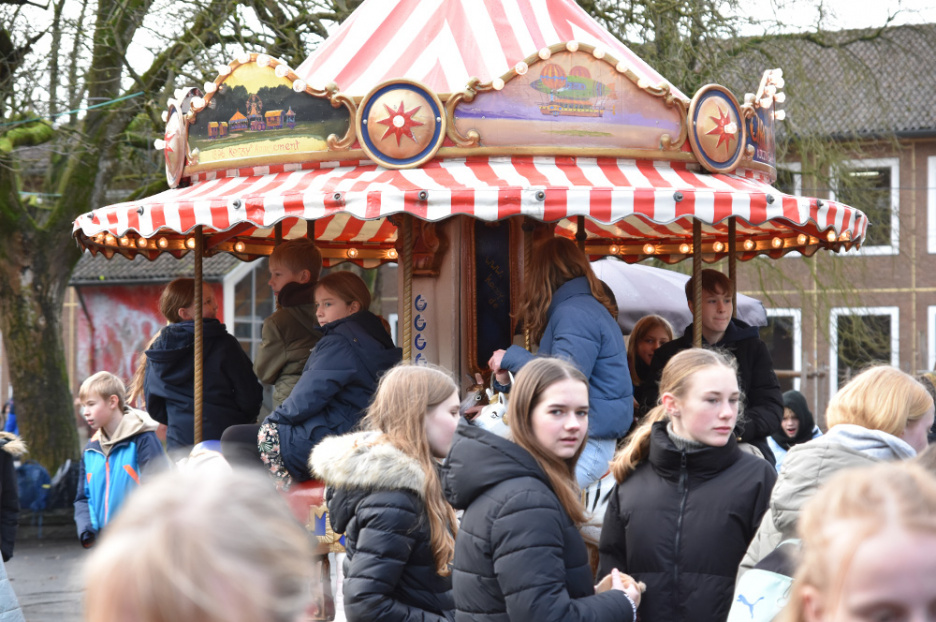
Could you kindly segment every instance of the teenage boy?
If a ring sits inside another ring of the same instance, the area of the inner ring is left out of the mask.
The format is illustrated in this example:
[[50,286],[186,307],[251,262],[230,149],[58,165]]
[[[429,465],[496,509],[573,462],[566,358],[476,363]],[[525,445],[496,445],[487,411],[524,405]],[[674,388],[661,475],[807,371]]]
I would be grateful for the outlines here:
[[[758,448],[767,460],[773,464],[775,460],[767,442],[769,436],[780,430],[783,412],[782,394],[767,347],[759,338],[758,329],[732,317],[734,289],[730,280],[717,270],[706,269],[701,271],[702,291],[702,347],[725,349],[737,359],[739,387],[744,399],[743,416],[735,428],[735,433],[739,441],[748,443]],[[689,324],[681,337],[661,346],[654,354],[650,367],[650,377],[655,380],[648,389],[648,402],[656,405],[658,398],[658,381],[667,362],[678,352],[693,347],[693,325]],[[685,287],[688,305],[692,312],[694,278],[690,278]]]
[[127,495],[139,486],[142,480],[169,467],[169,460],[155,432],[159,424],[146,413],[130,408],[125,402],[126,389],[122,381],[112,373],[101,371],[91,376],[82,383],[79,392],[82,414],[94,433],[84,449],[80,467],[78,487],[75,502],[75,520],[79,539],[85,548],[92,547],[100,530],[113,519]]
[[322,266],[322,255],[311,239],[297,238],[282,243],[274,249],[269,258],[269,268],[271,276],[269,283],[278,302],[278,309],[265,320],[262,326],[262,342],[259,347],[254,364],[254,371],[261,382],[274,386],[273,401],[274,409],[287,398],[301,375],[311,350],[321,337],[320,328],[315,315],[314,291]]

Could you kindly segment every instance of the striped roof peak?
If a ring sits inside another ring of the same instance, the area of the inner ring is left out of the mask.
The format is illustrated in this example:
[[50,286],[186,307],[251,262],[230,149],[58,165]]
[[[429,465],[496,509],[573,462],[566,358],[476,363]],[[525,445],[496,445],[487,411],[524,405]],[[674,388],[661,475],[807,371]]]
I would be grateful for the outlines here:
[[[599,24],[572,0],[366,0],[295,72],[312,87],[320,88],[331,82],[337,83],[340,90],[348,95],[362,96],[383,81],[404,78],[420,82],[440,95],[463,91],[472,76],[486,83],[504,74],[517,63],[547,46],[572,41],[603,47],[610,55],[623,62],[639,77],[654,85],[669,82]],[[679,90],[670,86],[675,96],[688,100]]]

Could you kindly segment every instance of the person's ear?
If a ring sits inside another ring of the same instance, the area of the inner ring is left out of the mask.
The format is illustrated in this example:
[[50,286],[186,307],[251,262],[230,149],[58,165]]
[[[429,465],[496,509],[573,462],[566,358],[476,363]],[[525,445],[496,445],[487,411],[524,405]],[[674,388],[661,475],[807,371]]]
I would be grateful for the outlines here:
[[117,409],[119,405],[119,399],[117,395],[109,396],[107,401],[110,408],[113,409]]
[[352,301],[352,302],[349,307],[351,311],[351,313],[355,313],[360,311],[362,309],[361,304],[357,301]]
[[299,273],[299,277],[298,282],[301,284],[305,284],[311,281],[311,273],[308,269],[304,269]]
[[809,585],[805,585],[801,587],[802,610],[802,619],[806,622],[823,622],[825,619],[824,604],[824,598],[817,588]]
[[178,314],[181,320],[185,321],[195,319],[189,312],[188,308],[181,308],[178,310]]
[[678,399],[672,393],[666,392],[661,397],[661,403],[663,406],[667,415],[671,417],[674,416],[678,416]]
[[691,314],[694,314],[694,308],[693,301],[689,300],[687,301],[687,305],[689,309]]

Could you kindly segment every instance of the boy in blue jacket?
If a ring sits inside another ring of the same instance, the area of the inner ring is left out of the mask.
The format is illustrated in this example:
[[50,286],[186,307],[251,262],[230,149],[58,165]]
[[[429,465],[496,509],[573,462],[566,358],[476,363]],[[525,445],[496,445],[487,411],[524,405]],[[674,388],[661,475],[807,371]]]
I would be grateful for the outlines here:
[[75,504],[75,520],[79,539],[85,548],[91,547],[101,529],[113,519],[128,494],[140,485],[141,480],[169,467],[169,460],[155,432],[159,425],[146,413],[129,407],[125,402],[126,389],[122,381],[112,373],[101,371],[91,376],[82,383],[79,392],[82,414],[94,433],[84,449]]

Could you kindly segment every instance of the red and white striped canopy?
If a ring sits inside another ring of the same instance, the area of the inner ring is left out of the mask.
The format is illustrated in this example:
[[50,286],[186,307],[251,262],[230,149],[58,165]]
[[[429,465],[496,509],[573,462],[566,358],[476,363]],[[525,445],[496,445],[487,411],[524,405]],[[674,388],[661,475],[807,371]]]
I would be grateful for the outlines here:
[[618,254],[632,262],[652,254],[670,262],[686,258],[685,244],[691,240],[693,218],[701,221],[710,259],[727,251],[728,217],[738,216],[737,235],[749,246],[737,248],[745,259],[761,253],[777,256],[795,249],[810,254],[820,247],[847,248],[864,237],[868,219],[859,211],[838,203],[782,194],[754,175],[707,174],[680,163],[614,159],[559,157],[494,157],[431,161],[420,169],[388,170],[369,161],[293,164],[203,174],[192,186],[176,188],[145,199],[113,205],[79,217],[74,224],[75,235],[91,250],[152,257],[161,252],[187,253],[186,238],[198,224],[204,227],[209,249],[230,251],[246,259],[270,253],[277,222],[284,238],[307,235],[307,221],[315,221],[314,236],[331,264],[349,259],[368,266],[395,259],[396,226],[387,218],[404,212],[431,222],[462,214],[491,221],[519,215],[557,224],[557,234],[573,237],[577,229],[576,216],[586,216],[587,248],[593,254]]
[[[405,78],[419,82],[441,95],[463,91],[472,76],[486,82],[504,74],[518,62],[552,44],[575,41],[601,47],[651,84],[658,85],[666,80],[595,21],[573,0],[366,0],[295,72],[317,89],[334,81],[346,95],[362,96],[385,80]],[[676,88],[670,87],[673,94],[688,101]]]

